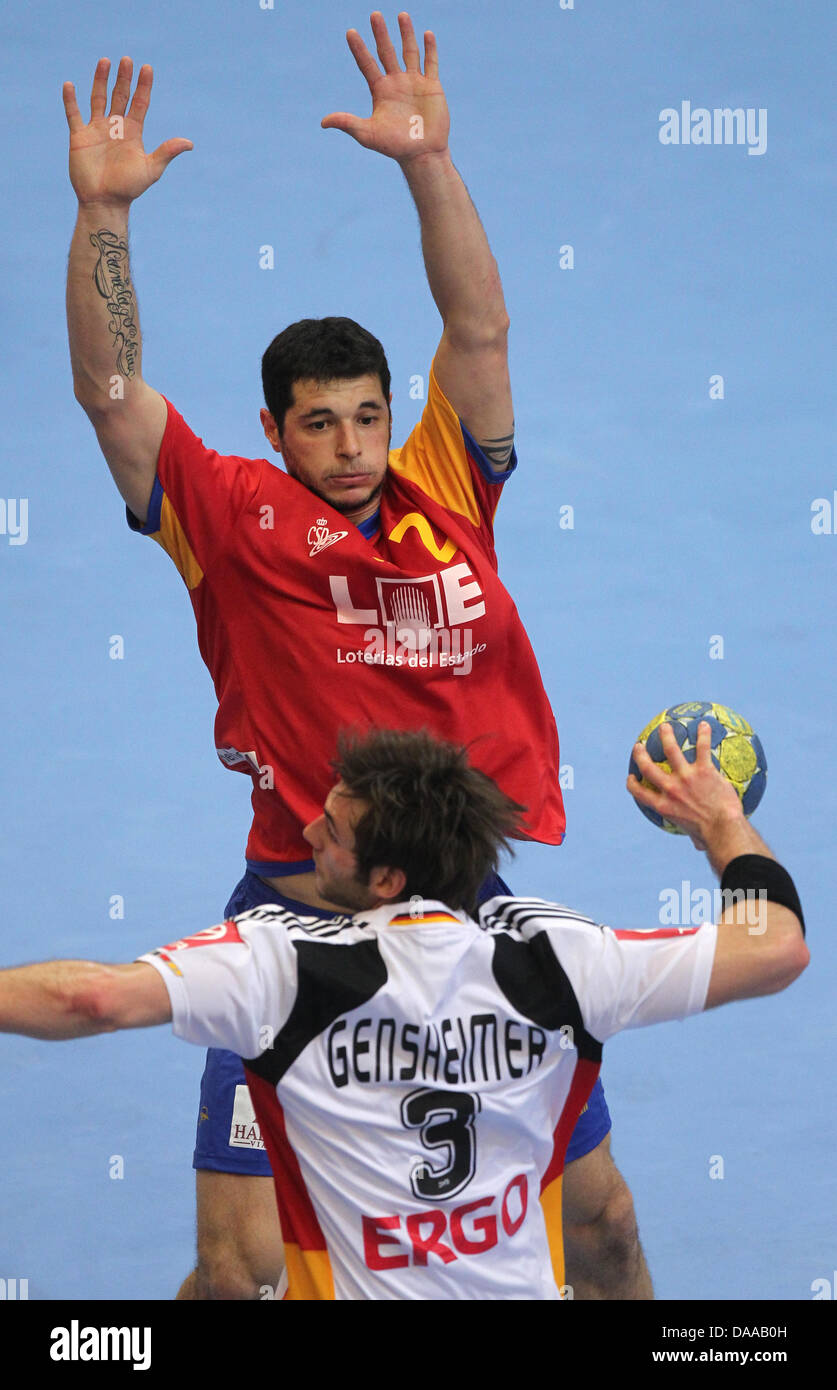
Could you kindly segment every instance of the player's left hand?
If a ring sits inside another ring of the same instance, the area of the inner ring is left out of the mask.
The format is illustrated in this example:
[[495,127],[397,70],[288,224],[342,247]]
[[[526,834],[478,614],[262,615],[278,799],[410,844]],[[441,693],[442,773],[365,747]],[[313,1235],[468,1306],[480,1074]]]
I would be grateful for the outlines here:
[[405,71],[401,69],[397,55],[381,12],[373,12],[370,19],[382,73],[357,30],[347,31],[347,42],[361,72],[367,81],[373,101],[372,117],[364,119],[345,112],[335,112],[323,118],[320,126],[344,130],[365,147],[393,158],[403,165],[419,155],[444,153],[448,148],[449,114],[443,89],[439,81],[436,41],[432,31],[425,31],[424,74],[421,70],[419,49],[409,14],[403,12],[398,15]]
[[670,771],[653,760],[644,745],[637,743],[632,753],[642,775],[642,783],[631,773],[627,779],[627,789],[636,800],[670,820],[691,837],[697,849],[706,849],[708,839],[719,822],[743,820],[744,814],[740,799],[735,789],[713,764],[711,754],[711,731],[708,723],[702,720],[698,727],[695,760],[689,763],[678,745],[671,724],[660,724],[660,738]]

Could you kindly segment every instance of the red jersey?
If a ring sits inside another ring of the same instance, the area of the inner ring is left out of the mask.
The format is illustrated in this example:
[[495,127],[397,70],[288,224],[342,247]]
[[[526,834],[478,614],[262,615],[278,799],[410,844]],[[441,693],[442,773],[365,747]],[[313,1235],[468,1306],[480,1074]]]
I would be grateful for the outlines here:
[[431,367],[428,397],[421,419],[402,448],[391,450],[378,519],[357,526],[269,461],[217,455],[197,438],[170,403],[146,525],[141,528],[169,553],[190,591],[202,656],[212,676],[219,704],[215,725],[216,749],[224,765],[252,776],[254,818],[247,846],[248,867],[270,876],[314,867],[300,830],[318,815],[335,777],[330,767],[341,727],[423,729],[469,748],[470,760],[527,809],[524,825],[532,839],[560,844],[564,830],[557,731],[533,652],[514,604],[498,577],[492,524],[502,484],[512,470],[497,476],[442,392]]

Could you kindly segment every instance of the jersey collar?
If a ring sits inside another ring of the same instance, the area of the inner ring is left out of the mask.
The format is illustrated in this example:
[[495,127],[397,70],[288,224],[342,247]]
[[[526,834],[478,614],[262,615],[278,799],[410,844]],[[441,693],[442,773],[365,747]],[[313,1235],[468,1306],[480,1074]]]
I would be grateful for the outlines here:
[[358,529],[365,538],[372,539],[376,534],[380,527],[380,505],[373,514],[359,523],[356,523]]
[[423,925],[442,925],[446,923],[463,924],[471,920],[465,910],[454,910],[439,900],[423,899],[419,901],[409,899],[402,902],[387,904],[371,910],[355,914],[354,919],[358,923],[362,922],[378,929],[391,927],[395,929],[408,929]]

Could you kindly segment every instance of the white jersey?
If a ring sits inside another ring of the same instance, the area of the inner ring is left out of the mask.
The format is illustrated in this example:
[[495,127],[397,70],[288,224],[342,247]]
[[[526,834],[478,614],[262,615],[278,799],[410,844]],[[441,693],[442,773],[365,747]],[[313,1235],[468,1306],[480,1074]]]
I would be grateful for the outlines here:
[[567,1142],[598,1074],[603,1041],[621,1029],[688,1016],[704,1006],[714,954],[715,926],[619,933],[559,905],[503,896],[484,904],[478,920],[425,900],[420,914],[403,903],[326,921],[268,905],[141,957],[159,971],[170,993],[175,1034],[198,1045],[225,1048],[244,1057],[251,1094],[273,1171],[286,1250],[289,1299],[555,1299],[562,1296],[561,1179]]

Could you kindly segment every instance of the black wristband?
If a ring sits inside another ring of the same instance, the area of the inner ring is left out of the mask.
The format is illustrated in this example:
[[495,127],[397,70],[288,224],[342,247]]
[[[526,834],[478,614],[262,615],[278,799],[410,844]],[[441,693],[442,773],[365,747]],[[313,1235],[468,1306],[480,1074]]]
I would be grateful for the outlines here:
[[792,879],[786,869],[774,860],[758,854],[745,854],[732,859],[725,868],[721,880],[721,891],[763,891],[768,899],[793,911],[798,917],[805,937],[805,926],[799,897]]

